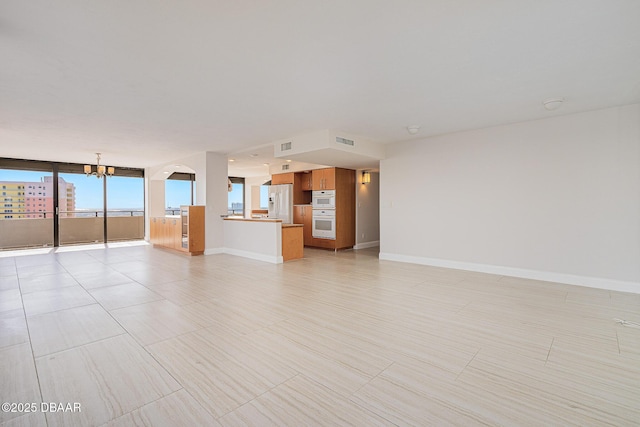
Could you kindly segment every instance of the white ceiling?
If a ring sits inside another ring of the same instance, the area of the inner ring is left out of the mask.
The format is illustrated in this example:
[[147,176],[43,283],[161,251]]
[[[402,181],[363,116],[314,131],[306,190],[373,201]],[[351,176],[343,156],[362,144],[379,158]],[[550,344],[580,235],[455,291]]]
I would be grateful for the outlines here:
[[[1,0],[0,9],[0,156],[78,162],[94,162],[96,152],[102,152],[105,165],[141,167],[153,166],[202,151],[229,153],[243,152],[292,135],[320,129],[337,129],[387,143],[433,135],[640,102],[640,0],[517,1],[437,0],[394,1],[370,0],[180,0],[55,0]],[[563,96],[566,104],[556,112],[546,112],[541,103],[545,98]],[[409,136],[406,125],[421,124],[420,134]]]

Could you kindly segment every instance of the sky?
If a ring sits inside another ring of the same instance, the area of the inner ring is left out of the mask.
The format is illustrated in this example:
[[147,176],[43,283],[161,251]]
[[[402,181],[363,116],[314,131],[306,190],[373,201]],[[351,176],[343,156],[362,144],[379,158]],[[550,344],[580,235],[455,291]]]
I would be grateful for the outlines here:
[[[122,210],[131,209],[142,210],[144,206],[144,183],[142,178],[116,177],[107,177],[108,195],[107,205],[109,210]],[[103,184],[102,179],[98,179],[94,176],[88,177],[82,174],[71,174],[62,173],[58,175],[66,181],[74,184],[76,193],[76,209],[102,210],[103,192]],[[190,181],[165,180],[165,207],[177,207],[191,204],[191,190]],[[41,182],[44,176],[51,176],[51,173],[0,169],[0,181]],[[234,202],[243,203],[243,184],[233,184],[233,191],[229,193],[228,207]],[[193,204],[199,204],[196,198]]]

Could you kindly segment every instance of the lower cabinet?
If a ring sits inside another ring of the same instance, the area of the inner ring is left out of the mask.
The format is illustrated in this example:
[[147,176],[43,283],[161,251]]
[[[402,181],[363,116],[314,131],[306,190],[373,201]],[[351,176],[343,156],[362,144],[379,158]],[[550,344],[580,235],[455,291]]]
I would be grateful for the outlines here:
[[303,241],[305,246],[314,246],[314,240],[312,236],[312,205],[295,205],[294,208],[294,224],[303,224]]
[[155,246],[163,247],[181,251],[193,255],[199,255],[204,253],[204,206],[186,206],[182,208],[180,217],[152,217],[150,220],[150,242]]

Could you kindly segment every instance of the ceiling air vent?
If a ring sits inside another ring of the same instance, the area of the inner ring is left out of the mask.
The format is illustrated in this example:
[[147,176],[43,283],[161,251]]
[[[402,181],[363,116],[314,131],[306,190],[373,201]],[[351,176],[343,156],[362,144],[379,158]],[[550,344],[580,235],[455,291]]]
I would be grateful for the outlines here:
[[291,165],[288,164],[283,164],[282,167],[283,172],[285,170],[289,170],[289,166]]
[[350,146],[352,147],[355,145],[355,141],[340,137],[336,137],[336,143],[337,143]]
[[287,142],[285,143],[281,143],[281,151],[284,151],[291,150],[291,146],[292,144],[291,142]]

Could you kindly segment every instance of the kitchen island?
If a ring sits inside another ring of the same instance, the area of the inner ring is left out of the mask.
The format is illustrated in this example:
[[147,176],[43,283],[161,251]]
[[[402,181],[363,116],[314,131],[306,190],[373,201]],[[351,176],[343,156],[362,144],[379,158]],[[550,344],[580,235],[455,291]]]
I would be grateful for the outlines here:
[[303,224],[283,224],[281,219],[274,219],[236,218],[230,217],[224,219],[225,252],[231,254],[278,264],[286,261],[303,258]]

